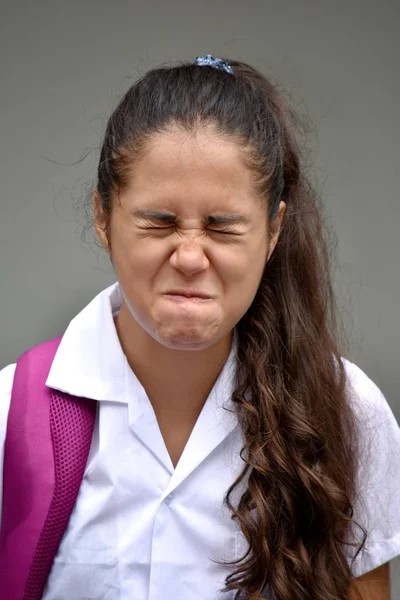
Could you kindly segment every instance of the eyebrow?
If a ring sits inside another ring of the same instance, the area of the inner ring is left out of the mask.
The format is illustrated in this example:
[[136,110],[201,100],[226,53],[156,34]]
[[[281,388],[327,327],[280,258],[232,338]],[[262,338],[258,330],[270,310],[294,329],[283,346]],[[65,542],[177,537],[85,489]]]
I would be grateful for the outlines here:
[[163,211],[152,210],[150,209],[148,210],[139,210],[134,213],[135,217],[152,219],[165,222],[177,221],[177,217],[174,214]]
[[[206,225],[247,224],[249,223],[247,218],[241,215],[233,214],[225,214],[221,215],[210,215],[202,219],[203,223]],[[134,213],[134,217],[148,218],[164,222],[172,222],[177,223],[181,220],[177,216],[172,213],[148,209],[149,210],[139,210]]]
[[203,221],[208,225],[214,225],[237,224],[248,224],[248,219],[241,215],[229,214],[223,215],[214,215],[216,216],[211,215],[204,218]]

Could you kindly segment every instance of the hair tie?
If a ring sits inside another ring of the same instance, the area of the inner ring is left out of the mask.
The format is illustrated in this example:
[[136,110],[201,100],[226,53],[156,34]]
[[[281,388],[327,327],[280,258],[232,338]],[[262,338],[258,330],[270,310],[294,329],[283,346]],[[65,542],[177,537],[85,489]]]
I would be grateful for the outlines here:
[[219,58],[215,58],[210,54],[203,57],[196,57],[195,64],[201,66],[209,66],[216,69],[223,70],[233,75],[233,70],[229,64],[223,60]]

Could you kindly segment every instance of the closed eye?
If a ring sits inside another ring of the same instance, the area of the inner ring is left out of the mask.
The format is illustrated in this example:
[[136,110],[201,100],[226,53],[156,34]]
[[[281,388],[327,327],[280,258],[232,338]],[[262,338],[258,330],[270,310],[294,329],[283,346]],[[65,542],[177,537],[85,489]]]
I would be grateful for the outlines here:
[[241,235],[240,233],[229,230],[213,229],[208,228],[210,229],[207,230],[213,232],[211,233],[216,233],[224,235]]
[[175,227],[173,226],[175,225],[170,225],[168,226],[148,226],[140,227],[141,229],[148,230],[169,230]]

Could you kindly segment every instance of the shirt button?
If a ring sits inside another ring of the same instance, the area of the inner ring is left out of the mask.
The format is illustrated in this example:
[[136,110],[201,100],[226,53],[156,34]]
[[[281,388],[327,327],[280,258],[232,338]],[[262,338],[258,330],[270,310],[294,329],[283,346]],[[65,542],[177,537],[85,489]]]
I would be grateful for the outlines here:
[[165,503],[168,505],[170,505],[172,502],[174,498],[174,497],[173,493],[170,493],[165,499]]

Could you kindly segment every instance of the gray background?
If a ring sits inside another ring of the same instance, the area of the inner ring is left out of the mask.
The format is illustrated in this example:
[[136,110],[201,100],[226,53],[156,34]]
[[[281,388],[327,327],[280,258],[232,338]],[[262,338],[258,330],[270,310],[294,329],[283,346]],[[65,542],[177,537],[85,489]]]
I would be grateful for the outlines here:
[[[398,186],[400,125],[399,116],[399,34],[400,2],[361,0],[287,0],[231,2],[100,0],[2,1],[0,21],[0,92],[1,137],[0,148],[0,264],[1,272],[0,319],[0,367],[15,361],[19,354],[32,345],[62,333],[71,318],[101,289],[115,279],[107,260],[96,247],[81,241],[83,215],[74,211],[94,177],[100,141],[108,114],[135,78],[149,68],[166,61],[186,59],[209,53],[246,60],[284,84],[299,111],[307,113],[313,122],[308,142],[314,153],[315,170],[338,240],[339,267],[334,280],[350,340],[348,355],[380,386],[399,421],[400,417],[398,345],[400,326],[397,311],[400,301],[398,229],[400,208]],[[400,597],[400,562],[392,562],[393,598]],[[72,164],[90,150],[88,157],[77,165]]]

